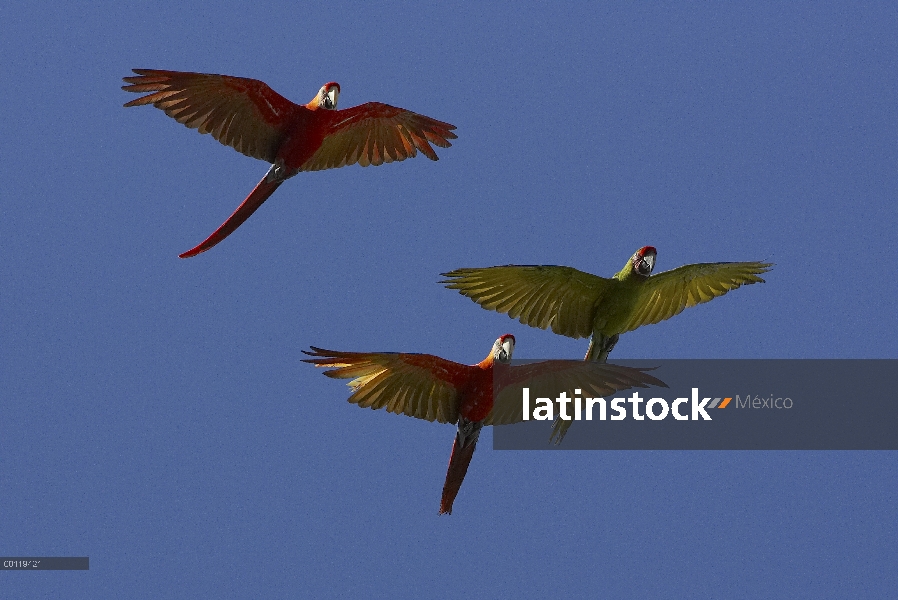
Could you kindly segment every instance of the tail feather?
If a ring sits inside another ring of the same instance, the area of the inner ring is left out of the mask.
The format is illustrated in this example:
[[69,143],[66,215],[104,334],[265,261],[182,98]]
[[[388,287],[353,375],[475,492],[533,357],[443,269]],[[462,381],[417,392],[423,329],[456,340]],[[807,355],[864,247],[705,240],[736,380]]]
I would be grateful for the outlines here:
[[446,477],[443,489],[439,514],[451,514],[454,501],[459,491],[476,448],[476,439],[470,441],[465,447],[460,447],[458,434],[455,437]]
[[218,244],[227,237],[252,215],[272,194],[281,184],[283,180],[269,181],[266,175],[226,221],[204,241],[194,248],[178,256],[182,258],[189,258],[206,251]]

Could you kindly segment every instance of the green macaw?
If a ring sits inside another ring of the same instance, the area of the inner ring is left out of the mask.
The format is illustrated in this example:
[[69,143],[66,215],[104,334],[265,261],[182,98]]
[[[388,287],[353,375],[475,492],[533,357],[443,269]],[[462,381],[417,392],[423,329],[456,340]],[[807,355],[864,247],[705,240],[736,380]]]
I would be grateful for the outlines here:
[[[622,269],[610,279],[562,266],[503,266],[459,269],[442,274],[449,279],[440,282],[477,302],[484,308],[504,313],[526,325],[543,329],[551,328],[554,333],[575,338],[592,337],[584,360],[604,362],[622,333],[671,318],[689,307],[711,300],[743,285],[765,281],[759,276],[774,265],[760,262],[728,262],[691,264],[651,276],[657,252],[654,247],[646,246],[635,252]],[[560,442],[571,422],[558,419],[551,434]]]

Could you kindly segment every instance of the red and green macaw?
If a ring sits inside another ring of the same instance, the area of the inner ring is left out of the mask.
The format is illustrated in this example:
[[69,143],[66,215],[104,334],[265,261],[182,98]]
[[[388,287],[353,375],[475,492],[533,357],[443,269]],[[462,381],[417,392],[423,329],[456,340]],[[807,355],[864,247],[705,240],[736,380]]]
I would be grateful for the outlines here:
[[454,501],[466,474],[483,426],[518,423],[523,420],[522,399],[518,392],[523,385],[532,388],[533,396],[554,394],[575,387],[599,397],[632,387],[667,386],[662,382],[639,369],[612,365],[599,365],[575,361],[546,361],[521,365],[509,365],[514,349],[515,338],[507,333],[496,340],[486,358],[475,365],[465,365],[427,354],[339,352],[312,347],[308,364],[332,369],[323,373],[329,377],[351,379],[348,385],[354,390],[348,401],[364,408],[379,409],[431,421],[458,424],[442,494],[439,514],[451,513]]
[[[526,325],[543,329],[551,328],[554,333],[574,338],[592,337],[584,360],[604,362],[618,340],[620,334],[671,318],[689,307],[711,300],[743,285],[765,281],[759,275],[769,270],[773,264],[758,262],[728,262],[691,264],[652,276],[657,251],[654,247],[647,246],[636,251],[619,272],[608,279],[563,266],[522,266],[512,265],[483,268],[464,268],[442,274],[449,279],[440,282],[479,303],[484,308],[504,313]],[[571,422],[558,419],[555,432],[560,442]]]
[[246,155],[272,163],[266,175],[230,217],[202,243],[179,256],[184,259],[208,250],[223,240],[253,214],[285,180],[300,172],[337,168],[357,163],[364,167],[402,160],[416,156],[418,150],[432,160],[439,160],[430,144],[446,148],[456,136],[452,131],[455,126],[407,110],[376,102],[371,102],[344,110],[336,110],[340,86],[335,82],[326,83],[307,105],[298,105],[288,100],[259,80],[221,75],[146,69],[133,69],[137,76],[124,77],[126,91],[149,94],[126,103],[125,107],[151,104],[186,126],[204,134],[211,133],[216,140]]

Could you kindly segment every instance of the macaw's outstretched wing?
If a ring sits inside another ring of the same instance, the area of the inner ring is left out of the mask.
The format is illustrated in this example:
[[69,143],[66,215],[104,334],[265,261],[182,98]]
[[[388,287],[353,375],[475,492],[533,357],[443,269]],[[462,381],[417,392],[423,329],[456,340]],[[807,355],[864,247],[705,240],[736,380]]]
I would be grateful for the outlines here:
[[186,126],[197,130],[202,134],[210,134],[221,143],[251,157],[274,163],[278,150],[297,111],[306,110],[280,95],[263,82],[253,79],[211,74],[145,69],[132,69],[138,75],[122,78],[128,85],[121,87],[125,91],[149,94],[126,103],[125,107],[151,104]]
[[647,373],[650,369],[628,367],[589,361],[552,360],[519,365],[495,365],[494,370],[494,389],[498,388],[492,411],[485,421],[484,425],[499,425],[516,423],[523,420],[522,388],[527,387],[531,403],[541,397],[555,400],[561,392],[566,392],[568,398],[581,397],[604,397],[629,388],[654,386],[667,387],[664,382]]
[[390,412],[442,423],[456,423],[458,418],[459,386],[469,379],[474,368],[427,354],[395,353],[366,353],[340,352],[311,347],[311,352],[304,352],[314,358],[303,361],[319,367],[332,368],[322,374],[334,378],[352,379],[348,384],[354,390],[348,401],[363,407],[375,409],[385,408]]
[[554,333],[574,338],[588,337],[593,334],[594,310],[596,305],[611,288],[611,280],[586,273],[570,267],[546,265],[542,266],[523,266],[509,265],[486,268],[469,268],[459,269],[442,274],[449,279],[440,282],[477,302],[484,308],[504,313],[526,325],[543,329],[551,328]]
[[640,289],[629,318],[620,333],[633,330],[643,325],[654,324],[677,315],[686,308],[709,301],[743,285],[765,281],[759,275],[764,273],[772,267],[772,263],[750,262],[723,262],[719,263],[704,263],[687,265],[649,277]]
[[328,128],[320,148],[301,166],[300,171],[310,171],[337,168],[358,163],[363,167],[404,160],[416,156],[418,150],[432,160],[439,160],[430,143],[443,148],[451,146],[449,140],[457,137],[451,130],[456,129],[453,125],[397,107],[375,102],[370,102],[353,108],[336,111],[334,124]]

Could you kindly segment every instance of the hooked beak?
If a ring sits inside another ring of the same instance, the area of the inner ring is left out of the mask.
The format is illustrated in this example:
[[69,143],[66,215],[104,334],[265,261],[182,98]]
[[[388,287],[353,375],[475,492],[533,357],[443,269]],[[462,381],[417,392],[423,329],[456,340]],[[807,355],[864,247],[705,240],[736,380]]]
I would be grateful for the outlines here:
[[649,274],[653,269],[656,258],[654,254],[648,254],[642,258],[643,260]]
[[647,254],[637,259],[635,269],[638,274],[646,276],[652,272],[655,261],[655,254]]
[[339,92],[336,87],[332,87],[325,95],[325,107],[335,110],[337,108],[337,104]]
[[510,362],[513,353],[514,343],[510,339],[506,339],[501,345],[498,354],[497,358],[498,362],[505,363]]

